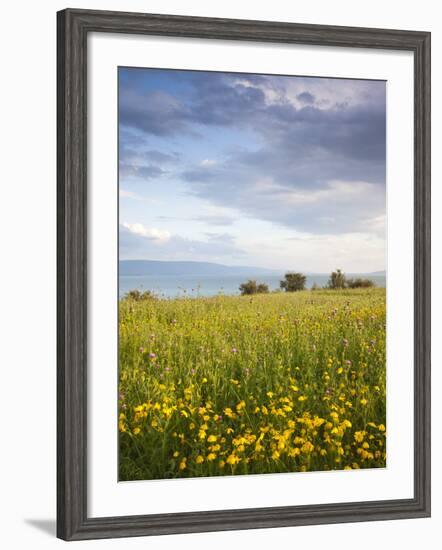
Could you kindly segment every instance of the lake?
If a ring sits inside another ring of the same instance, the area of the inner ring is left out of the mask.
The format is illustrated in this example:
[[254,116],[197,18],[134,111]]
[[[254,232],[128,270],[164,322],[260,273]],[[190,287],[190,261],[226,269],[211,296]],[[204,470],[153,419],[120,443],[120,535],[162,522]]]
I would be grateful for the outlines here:
[[[218,294],[239,295],[239,285],[249,279],[254,279],[259,283],[265,283],[269,286],[269,290],[279,289],[279,283],[284,274],[280,275],[249,276],[229,275],[218,276],[214,275],[194,276],[148,276],[120,275],[119,280],[119,297],[124,296],[128,291],[136,289],[143,291],[149,290],[166,298],[182,296],[196,297],[201,296],[213,296]],[[320,274],[307,275],[306,287],[310,288],[315,284],[323,288],[327,283],[329,276]],[[368,275],[348,274],[348,277],[362,277],[371,279],[378,287],[386,287],[386,275]]]

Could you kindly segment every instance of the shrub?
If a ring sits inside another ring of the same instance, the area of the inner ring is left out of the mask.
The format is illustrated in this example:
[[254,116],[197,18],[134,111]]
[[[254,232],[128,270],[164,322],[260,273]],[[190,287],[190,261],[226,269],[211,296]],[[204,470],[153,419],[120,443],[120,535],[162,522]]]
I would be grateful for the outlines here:
[[124,299],[128,300],[139,301],[152,300],[156,299],[156,298],[155,294],[151,291],[146,291],[142,292],[136,289],[132,290],[131,290],[125,294]]
[[357,278],[353,279],[347,279],[346,282],[346,286],[349,288],[367,288],[374,287],[375,285],[373,281],[369,279]]
[[263,283],[258,284],[255,280],[248,280],[247,282],[240,284],[239,289],[242,295],[251,295],[261,293],[268,293],[269,289],[267,284]]
[[267,293],[269,292],[269,288],[267,284],[263,283],[259,283],[257,287],[257,292],[260,293]]
[[337,271],[331,273],[330,277],[327,284],[327,288],[332,289],[341,289],[345,288],[346,284],[345,274],[339,269],[335,270]]
[[310,290],[312,291],[316,291],[320,289],[319,284],[318,286],[316,282],[314,282]]
[[305,290],[306,276],[301,273],[294,272],[290,272],[285,274],[285,280],[280,281],[280,285],[281,289],[283,289],[287,292],[291,292]]

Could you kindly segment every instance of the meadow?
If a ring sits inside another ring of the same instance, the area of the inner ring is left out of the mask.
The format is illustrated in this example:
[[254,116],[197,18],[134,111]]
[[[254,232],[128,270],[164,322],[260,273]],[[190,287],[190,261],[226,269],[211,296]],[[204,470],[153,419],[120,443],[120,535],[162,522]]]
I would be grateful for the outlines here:
[[386,467],[386,317],[385,288],[322,290],[253,295],[141,300],[120,299],[119,304],[119,480],[130,480]]

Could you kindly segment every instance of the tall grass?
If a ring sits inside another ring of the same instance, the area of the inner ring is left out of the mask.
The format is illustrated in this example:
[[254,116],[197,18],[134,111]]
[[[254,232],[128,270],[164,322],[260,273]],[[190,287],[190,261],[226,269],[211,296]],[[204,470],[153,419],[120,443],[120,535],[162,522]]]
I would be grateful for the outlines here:
[[227,296],[136,301],[128,299],[120,301],[119,383],[120,479],[125,480],[380,467],[385,467],[386,382],[385,343],[385,288],[288,293],[248,296]]

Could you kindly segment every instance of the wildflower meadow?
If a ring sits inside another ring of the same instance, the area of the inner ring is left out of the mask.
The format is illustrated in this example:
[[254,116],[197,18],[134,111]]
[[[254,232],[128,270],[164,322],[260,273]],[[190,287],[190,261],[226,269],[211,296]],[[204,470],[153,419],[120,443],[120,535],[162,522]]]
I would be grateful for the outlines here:
[[370,468],[386,467],[386,317],[385,288],[358,289],[322,290],[234,296],[137,300],[126,298],[119,302],[119,480],[129,480]]

